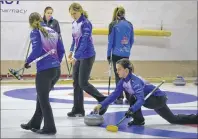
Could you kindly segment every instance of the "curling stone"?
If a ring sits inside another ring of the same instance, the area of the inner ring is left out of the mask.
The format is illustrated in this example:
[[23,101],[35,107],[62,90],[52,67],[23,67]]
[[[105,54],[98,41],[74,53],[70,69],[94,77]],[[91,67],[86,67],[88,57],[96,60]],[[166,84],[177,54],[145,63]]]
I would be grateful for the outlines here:
[[198,77],[194,82],[195,85],[198,85]]
[[177,76],[177,77],[173,82],[174,85],[179,86],[185,86],[186,84],[186,83],[185,79],[181,76]]
[[89,126],[97,126],[101,125],[104,121],[104,120],[103,116],[102,116],[98,114],[88,114],[90,115],[86,115],[84,118],[84,123]]

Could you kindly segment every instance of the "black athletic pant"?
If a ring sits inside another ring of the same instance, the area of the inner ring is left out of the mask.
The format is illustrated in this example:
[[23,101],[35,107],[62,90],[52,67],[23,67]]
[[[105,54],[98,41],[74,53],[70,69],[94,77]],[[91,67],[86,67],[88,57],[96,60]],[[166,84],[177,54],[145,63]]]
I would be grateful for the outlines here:
[[53,87],[59,79],[61,71],[60,72],[60,67],[56,68],[53,68],[42,71],[37,73],[36,76],[36,88],[37,94],[36,109],[34,114],[32,118],[29,122],[30,126],[33,128],[40,128],[42,121],[43,117],[44,119],[44,125],[43,129],[48,131],[52,131],[56,130],[55,124],[54,120],[51,106],[49,100],[49,93]]
[[[172,124],[198,124],[198,119],[197,115],[186,115],[182,114],[174,115],[167,105],[166,103],[167,101],[167,97],[165,96],[155,96],[151,95],[145,102],[145,104],[143,106],[150,109],[154,109],[156,113],[157,113],[163,118],[167,121]],[[133,120],[143,121],[144,119],[143,115],[142,114],[141,107],[139,110],[135,112],[133,118],[135,119]],[[130,106],[134,104],[136,102],[136,98],[132,95],[130,99]]]
[[88,82],[92,68],[93,64],[95,60],[95,56],[85,59],[79,60],[77,60],[74,65],[73,68],[73,77],[74,83],[73,81],[74,93],[74,105],[72,111],[77,112],[84,112],[84,98],[83,91],[84,91],[93,97],[98,101],[100,102],[104,100],[105,98],[105,96],[98,91],[93,85]]
[[[117,86],[117,82],[118,83],[120,79],[117,73],[116,64],[117,61],[124,58],[130,58],[128,57],[122,57],[114,55],[112,55],[112,59],[114,72],[115,76],[115,82]],[[129,100],[129,93],[125,91],[124,90],[127,100]],[[121,95],[116,99],[122,98],[123,100],[124,96],[122,92]]]

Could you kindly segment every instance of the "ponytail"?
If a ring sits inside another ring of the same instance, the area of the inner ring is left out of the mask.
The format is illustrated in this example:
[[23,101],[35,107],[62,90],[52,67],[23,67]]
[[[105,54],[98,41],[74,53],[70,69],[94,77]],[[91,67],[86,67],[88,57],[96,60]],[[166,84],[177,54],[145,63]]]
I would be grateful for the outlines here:
[[42,33],[44,36],[44,37],[48,37],[49,35],[46,29],[39,24],[38,28]]
[[116,20],[117,12],[119,8],[118,7],[114,9],[113,15],[112,22]]
[[43,20],[40,14],[36,12],[32,13],[31,13],[29,17],[29,22],[30,26],[34,29],[39,29],[42,33],[44,36],[44,37],[48,37],[48,33],[46,29],[41,26],[41,23]]
[[83,10],[82,14],[88,19],[88,13],[87,12]]
[[47,30],[40,25],[40,21],[35,21],[31,24],[32,28],[36,29],[34,28],[36,28],[40,30],[44,36],[44,37],[48,37],[48,33]]

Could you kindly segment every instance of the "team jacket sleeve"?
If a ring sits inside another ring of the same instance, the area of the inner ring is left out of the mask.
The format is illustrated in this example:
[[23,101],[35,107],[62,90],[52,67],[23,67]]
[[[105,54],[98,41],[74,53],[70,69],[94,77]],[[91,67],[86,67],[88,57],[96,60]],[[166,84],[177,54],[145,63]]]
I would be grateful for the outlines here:
[[30,40],[32,44],[32,51],[26,61],[28,63],[30,63],[36,59],[41,56],[43,48],[42,47],[41,37],[40,34],[39,30],[33,30],[30,35]]
[[62,41],[59,37],[57,44],[57,52],[59,59],[59,60],[61,64],[65,51],[64,46]]
[[134,29],[132,23],[131,25],[132,29],[131,32],[131,36],[130,40],[131,48],[134,42]]
[[114,23],[112,23],[114,22],[110,23],[109,28],[108,41],[107,55],[107,57],[111,56],[111,52],[113,47],[114,37],[114,32],[115,34],[114,27]]
[[92,33],[92,26],[89,22],[85,22],[82,26],[81,30],[82,28],[82,36],[80,40],[80,42],[78,48],[75,53],[74,57],[75,59],[79,59],[84,52],[88,45],[87,42],[88,44],[88,40]]
[[75,41],[74,37],[72,35],[72,43],[70,48],[70,52],[73,52],[74,51]]
[[56,31],[60,36],[61,32],[60,26],[58,20],[56,23]]
[[123,91],[124,90],[123,86],[123,82],[121,79],[118,83],[116,88],[115,91],[110,94],[105,100],[100,103],[98,103],[102,105],[102,109],[103,108],[107,106],[112,103],[112,102],[118,98]]
[[133,91],[134,89],[135,95],[137,100],[134,105],[131,106],[130,109],[133,113],[137,111],[137,110],[141,108],[141,107],[144,103],[145,102],[144,99],[144,93],[143,86],[139,83],[135,83],[132,85]]

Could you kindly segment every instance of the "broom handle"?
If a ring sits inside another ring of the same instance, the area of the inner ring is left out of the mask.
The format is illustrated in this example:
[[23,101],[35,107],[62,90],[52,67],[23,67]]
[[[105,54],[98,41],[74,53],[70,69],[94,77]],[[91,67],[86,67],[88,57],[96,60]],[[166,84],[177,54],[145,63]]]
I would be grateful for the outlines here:
[[110,88],[111,80],[112,66],[112,51],[111,49],[111,53],[109,65],[109,77],[108,90],[108,96],[110,93]]
[[110,88],[111,80],[111,76],[112,64],[112,60],[109,65],[109,76],[108,89],[108,96],[110,93]]
[[127,118],[126,117],[125,115],[116,125],[117,126],[123,121]]
[[[71,74],[72,63],[70,66],[70,69],[69,66],[67,58],[66,51],[65,52],[64,57],[65,57],[67,69],[69,73],[69,77]],[[63,43],[62,35],[60,35],[60,38]],[[65,51],[65,48],[64,49]]]
[[[36,59],[30,63],[28,64],[31,64],[35,62],[35,63],[39,61],[49,55],[55,53],[56,50],[53,49],[51,50],[45,54]],[[18,72],[25,69],[25,67],[22,68],[15,72],[19,73]]]
[[159,87],[164,83],[165,83],[165,80],[163,80],[160,84],[153,89],[145,98],[146,101]]
[[[45,54],[39,57],[30,63],[28,64],[32,65],[30,64],[35,63],[39,61],[49,55],[54,53],[56,51],[53,49],[51,50]],[[25,67],[22,68],[17,71],[18,72],[25,69]]]
[[43,55],[39,57],[30,63],[29,64],[35,63],[41,60],[51,54],[55,53],[56,51],[57,50],[53,49],[49,51]]

